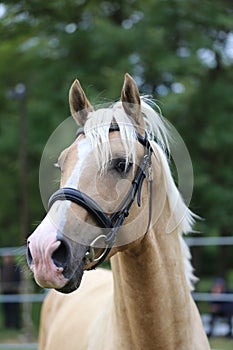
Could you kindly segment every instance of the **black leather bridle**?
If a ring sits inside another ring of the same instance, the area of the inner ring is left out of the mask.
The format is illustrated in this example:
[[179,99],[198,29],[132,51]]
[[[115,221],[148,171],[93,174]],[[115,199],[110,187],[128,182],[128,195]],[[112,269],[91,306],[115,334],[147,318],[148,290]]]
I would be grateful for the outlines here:
[[[151,155],[153,150],[148,139],[148,136],[146,132],[144,138],[140,133],[135,132],[137,140],[144,146],[144,154],[141,160],[135,176],[125,197],[118,207],[111,216],[108,216],[96,202],[85,193],[73,188],[65,187],[58,190],[49,198],[48,208],[50,209],[54,202],[60,200],[64,201],[65,200],[70,201],[85,208],[94,218],[100,227],[108,230],[107,234],[102,234],[95,238],[91,243],[85,257],[86,264],[95,263],[88,270],[94,269],[103,262],[109,253],[115,242],[118,231],[126,217],[129,215],[129,211],[137,195],[137,202],[138,206],[141,206],[141,192],[144,179],[147,178],[150,187],[149,194],[149,215],[148,226],[146,231],[147,233],[151,221],[152,201],[152,182]],[[95,252],[94,248],[98,241],[102,241],[105,246],[102,253],[97,257],[95,257]],[[118,124],[111,124],[108,132],[120,131]],[[77,137],[81,134],[85,134],[83,128],[80,128],[77,133]]]

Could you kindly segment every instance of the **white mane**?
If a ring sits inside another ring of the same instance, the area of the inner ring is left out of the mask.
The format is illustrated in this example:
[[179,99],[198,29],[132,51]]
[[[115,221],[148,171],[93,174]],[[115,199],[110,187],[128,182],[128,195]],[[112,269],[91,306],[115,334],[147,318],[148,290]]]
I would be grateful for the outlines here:
[[[135,130],[135,126],[127,115],[122,107],[122,102],[117,102],[109,108],[101,108],[93,112],[89,113],[88,119],[84,127],[85,134],[91,143],[96,156],[99,161],[100,167],[103,171],[111,158],[111,151],[109,143],[109,130],[110,124],[114,122],[118,124],[120,128],[121,139],[126,153],[127,160],[131,159],[134,164],[135,157],[135,150],[134,146],[136,138]],[[150,140],[156,139],[158,144],[165,150],[169,150],[168,133],[166,123],[162,118],[148,103],[156,105],[153,101],[146,98],[147,97],[141,97],[141,108],[145,123],[147,132]],[[144,130],[141,131],[144,135]]]
[[194,289],[194,285],[198,279],[194,276],[193,272],[193,268],[190,261],[191,257],[190,251],[186,243],[183,238],[183,234],[188,234],[186,233],[192,232],[192,228],[194,224],[195,220],[198,216],[193,213],[186,205],[183,200],[183,199],[174,182],[165,154],[161,148],[153,142],[152,145],[156,149],[163,170],[163,174],[164,178],[166,191],[169,204],[171,212],[171,216],[167,224],[166,234],[172,233],[175,229],[179,232],[179,237],[185,270],[186,279],[189,285],[191,291]]
[[[167,234],[176,228],[179,233],[181,249],[182,252],[186,278],[191,290],[193,289],[193,285],[197,279],[193,274],[193,269],[190,262],[191,256],[190,252],[182,236],[183,233],[191,232],[196,215],[190,211],[184,202],[176,186],[172,177],[167,158],[166,153],[169,153],[169,128],[162,116],[153,109],[151,105],[156,106],[156,104],[151,100],[141,97],[141,108],[150,142],[156,153],[159,157],[163,171],[165,182],[167,196],[172,215],[167,226]],[[122,144],[125,150],[127,161],[134,163],[136,158],[135,141],[136,139],[135,126],[125,112],[120,101],[107,108],[102,108],[89,114],[88,120],[85,124],[84,129],[86,137],[90,140],[95,155],[98,161],[101,171],[104,172],[108,163],[111,159],[111,150],[109,140],[109,126],[114,122],[119,125]]]

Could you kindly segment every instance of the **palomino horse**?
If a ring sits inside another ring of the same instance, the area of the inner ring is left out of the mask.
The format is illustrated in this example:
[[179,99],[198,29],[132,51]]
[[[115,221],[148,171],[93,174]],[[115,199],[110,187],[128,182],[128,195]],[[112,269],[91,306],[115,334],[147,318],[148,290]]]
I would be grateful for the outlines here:
[[[50,199],[48,214],[34,232],[28,239],[28,262],[38,284],[43,287],[57,289],[48,294],[43,306],[40,331],[40,350],[87,350],[131,350],[203,350],[210,349],[202,325],[200,317],[190,292],[195,278],[192,273],[189,251],[181,235],[190,231],[195,217],[184,203],[172,178],[165,151],[167,131],[161,117],[140,97],[136,82],[126,73],[120,101],[107,108],[102,108],[94,111],[78,81],[74,82],[70,90],[69,101],[72,115],[81,126],[73,143],[61,153],[58,162],[61,172],[60,190],[54,193]],[[111,258],[112,272],[102,269],[91,272],[84,271],[94,268],[107,258]]]

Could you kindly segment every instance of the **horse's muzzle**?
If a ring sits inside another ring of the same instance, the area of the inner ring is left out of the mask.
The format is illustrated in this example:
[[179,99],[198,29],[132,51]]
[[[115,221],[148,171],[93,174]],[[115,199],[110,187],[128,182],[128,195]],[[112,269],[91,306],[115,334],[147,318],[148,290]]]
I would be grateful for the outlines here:
[[49,240],[43,241],[42,237],[40,238],[36,231],[28,238],[27,247],[27,262],[34,275],[35,280],[41,287],[48,288],[53,288],[64,293],[70,293],[79,287],[82,278],[84,265],[84,257],[87,251],[87,247],[72,241],[61,234],[57,234],[55,237],[52,233]]

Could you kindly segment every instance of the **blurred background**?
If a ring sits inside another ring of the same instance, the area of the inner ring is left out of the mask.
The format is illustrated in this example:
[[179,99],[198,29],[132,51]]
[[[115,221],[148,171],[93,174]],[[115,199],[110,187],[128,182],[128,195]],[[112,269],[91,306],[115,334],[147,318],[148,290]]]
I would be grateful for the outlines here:
[[[203,241],[190,241],[196,275],[201,279],[196,291],[209,292],[216,277],[224,278],[230,291],[233,287],[232,227],[233,223],[233,114],[233,100],[232,96],[233,76],[233,4],[231,0],[126,0],[112,1],[58,0],[54,1],[24,0],[14,1],[8,0],[0,3],[0,191],[0,248],[1,255],[9,255],[9,247],[24,246],[26,238],[45,214],[39,191],[38,170],[43,149],[49,136],[62,121],[69,116],[68,91],[71,84],[77,76],[93,104],[119,99],[125,71],[129,72],[137,82],[141,93],[152,95],[166,117],[177,129],[189,150],[194,170],[194,190],[190,208],[204,219],[196,224],[197,233],[192,236],[214,238]],[[40,306],[34,311],[35,325],[37,329]],[[204,313],[208,310],[208,305],[201,301],[198,305]],[[17,262],[20,254],[13,250]]]

